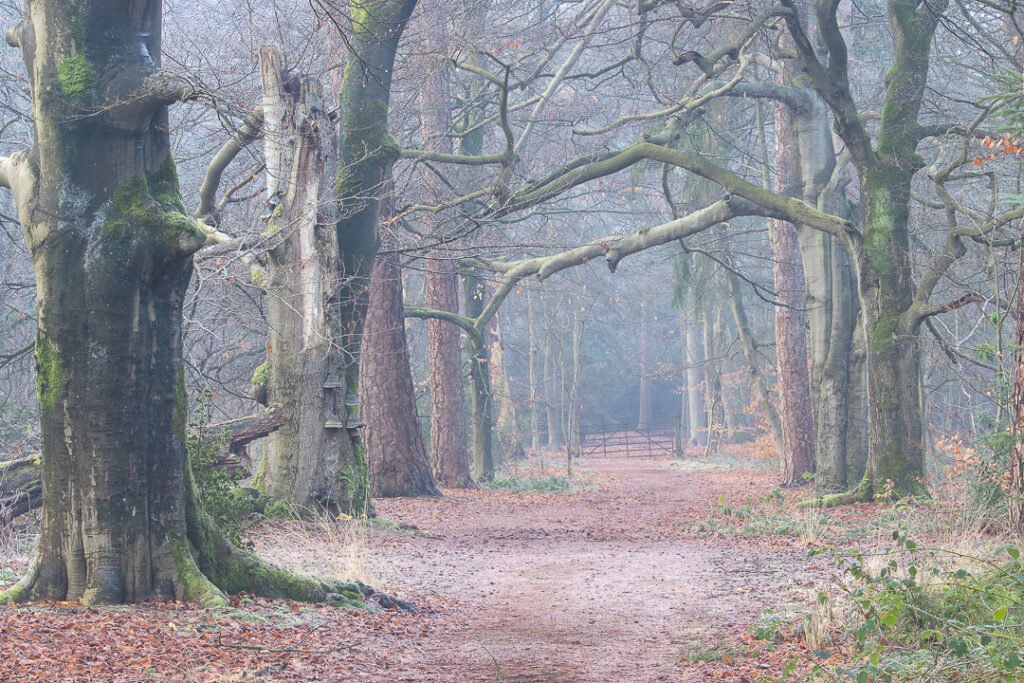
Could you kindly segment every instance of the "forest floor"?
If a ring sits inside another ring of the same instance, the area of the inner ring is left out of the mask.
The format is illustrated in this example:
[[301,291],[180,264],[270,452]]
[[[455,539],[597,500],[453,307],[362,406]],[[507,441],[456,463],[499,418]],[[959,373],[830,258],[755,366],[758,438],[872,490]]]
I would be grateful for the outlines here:
[[[209,611],[182,604],[155,603],[137,608],[89,609],[71,605],[33,605],[0,610],[0,680],[130,680],[613,681],[781,681],[787,664],[794,669],[790,680],[823,660],[783,622],[798,622],[829,573],[828,560],[807,557],[807,542],[789,533],[729,533],[720,518],[748,500],[771,500],[777,476],[766,464],[736,452],[724,460],[623,457],[575,460],[572,491],[560,493],[445,490],[441,499],[391,499],[376,502],[382,522],[350,525],[263,521],[250,534],[256,551],[286,566],[317,574],[363,577],[419,606],[412,614],[382,613],[239,598],[229,610]],[[14,553],[0,561],[0,589],[22,569],[25,557]],[[539,462],[533,458],[508,475],[514,481],[543,481]]]

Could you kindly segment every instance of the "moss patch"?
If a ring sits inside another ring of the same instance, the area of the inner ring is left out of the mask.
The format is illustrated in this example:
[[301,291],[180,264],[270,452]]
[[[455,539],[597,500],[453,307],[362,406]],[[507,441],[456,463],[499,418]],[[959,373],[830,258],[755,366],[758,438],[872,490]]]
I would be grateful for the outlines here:
[[66,381],[63,364],[58,352],[44,336],[38,335],[36,341],[36,357],[37,393],[40,406],[44,413],[51,414],[56,406],[61,402],[66,394]]
[[145,234],[163,244],[175,243],[183,233],[192,233],[198,236],[205,237],[200,228],[185,215],[177,187],[177,178],[171,161],[170,171],[160,170],[149,176],[141,175],[127,179],[115,190],[112,205],[111,217],[100,226],[101,236],[105,239],[114,239],[141,234]]
[[57,74],[64,96],[74,102],[80,101],[95,88],[98,82],[98,77],[92,64],[82,53],[64,57],[57,65]]

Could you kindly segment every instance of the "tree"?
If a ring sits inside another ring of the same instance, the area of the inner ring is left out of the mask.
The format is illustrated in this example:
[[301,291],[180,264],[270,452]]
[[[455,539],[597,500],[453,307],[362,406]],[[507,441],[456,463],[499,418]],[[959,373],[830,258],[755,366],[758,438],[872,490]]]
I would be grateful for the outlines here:
[[374,496],[440,496],[431,474],[417,414],[406,336],[400,256],[392,250],[397,244],[389,232],[385,232],[381,251],[378,255],[369,283],[370,289],[363,348],[360,359],[360,392],[371,487]]
[[167,105],[196,94],[180,79],[160,69],[161,3],[96,0],[89,3],[30,0],[25,20],[9,35],[8,42],[21,48],[30,75],[35,131],[33,147],[0,160],[0,183],[12,190],[35,269],[39,310],[36,360],[42,434],[43,523],[38,549],[31,568],[17,585],[0,596],[0,602],[34,599],[81,600],[85,604],[135,602],[153,597],[199,600],[205,604],[226,604],[224,592],[242,592],[299,599],[324,599],[330,592],[359,595],[359,587],[285,573],[231,546],[203,512],[185,459],[184,442],[188,408],[182,365],[181,307],[192,270],[192,254],[206,242],[206,236],[185,213],[169,148]]

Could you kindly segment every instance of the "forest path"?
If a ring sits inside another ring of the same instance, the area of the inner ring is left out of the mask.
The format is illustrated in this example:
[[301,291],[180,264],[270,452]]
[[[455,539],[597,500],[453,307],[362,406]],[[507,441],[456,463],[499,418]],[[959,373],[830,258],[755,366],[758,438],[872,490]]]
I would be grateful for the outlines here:
[[757,470],[684,471],[668,459],[620,458],[576,461],[573,468],[597,481],[597,490],[573,494],[547,494],[446,490],[444,499],[393,499],[378,502],[378,512],[387,519],[417,526],[428,535],[376,534],[370,539],[370,556],[384,558],[393,588],[406,595],[437,595],[443,603],[458,604],[454,625],[417,642],[416,662],[391,651],[394,680],[631,681],[708,681],[700,653],[721,642],[722,632],[754,623],[765,607],[804,602],[820,572],[802,549],[770,546],[765,540],[724,537],[696,538],[691,529],[724,494],[733,500],[740,489],[752,497],[770,492],[774,476]]

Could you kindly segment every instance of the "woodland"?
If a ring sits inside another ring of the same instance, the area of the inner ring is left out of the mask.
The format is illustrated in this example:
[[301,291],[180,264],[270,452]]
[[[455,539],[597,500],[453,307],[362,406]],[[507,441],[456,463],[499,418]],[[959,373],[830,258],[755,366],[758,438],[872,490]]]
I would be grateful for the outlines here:
[[817,681],[1024,681],[1024,248],[1024,8],[1005,0],[0,0],[0,242],[0,680]]

